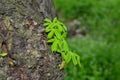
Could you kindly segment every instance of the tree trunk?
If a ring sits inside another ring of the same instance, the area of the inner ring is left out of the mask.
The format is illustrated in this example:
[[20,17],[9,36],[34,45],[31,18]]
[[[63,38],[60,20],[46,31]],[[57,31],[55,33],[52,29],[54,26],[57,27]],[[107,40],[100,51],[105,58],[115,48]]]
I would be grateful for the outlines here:
[[46,33],[43,31],[45,30],[43,25],[44,19],[46,17],[51,19],[51,20],[56,16],[55,13],[53,4],[52,0],[0,0],[0,53],[7,53],[7,56],[3,57],[0,57],[0,80],[63,80],[65,74],[60,70],[58,65],[61,63],[61,58],[59,54],[52,54],[49,46],[46,42]]

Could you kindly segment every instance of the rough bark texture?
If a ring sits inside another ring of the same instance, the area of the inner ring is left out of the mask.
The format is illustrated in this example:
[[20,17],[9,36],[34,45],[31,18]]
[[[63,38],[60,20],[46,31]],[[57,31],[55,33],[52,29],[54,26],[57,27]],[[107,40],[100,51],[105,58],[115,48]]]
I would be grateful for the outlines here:
[[61,58],[59,54],[56,54],[54,55],[51,53],[49,45],[46,42],[46,34],[44,31],[43,22],[45,17],[52,19],[55,17],[55,13],[53,5],[52,0],[0,0],[0,53],[5,52],[9,54],[5,57],[0,57],[0,80],[63,80],[64,76],[64,74],[61,70],[60,71],[58,66],[61,62]]

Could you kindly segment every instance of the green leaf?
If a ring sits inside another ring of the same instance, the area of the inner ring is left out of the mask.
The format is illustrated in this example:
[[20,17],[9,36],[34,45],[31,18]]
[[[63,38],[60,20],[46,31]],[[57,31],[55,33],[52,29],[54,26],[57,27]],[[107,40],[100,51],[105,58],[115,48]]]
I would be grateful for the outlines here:
[[58,21],[56,17],[55,17],[53,21],[53,23],[56,23]]
[[56,52],[58,48],[58,41],[56,39],[51,46],[51,48],[52,52]]
[[49,23],[44,23],[43,25],[47,27],[47,26],[51,24]]
[[67,33],[65,31],[62,35],[62,38],[66,38]]
[[57,27],[58,25],[58,29],[60,32],[64,31],[61,25],[58,24]]
[[79,66],[80,67],[81,67],[80,60],[80,56],[77,55],[77,62]]
[[63,40],[63,47],[65,51],[68,51],[68,45],[66,41],[67,40]]
[[63,44],[61,40],[58,40],[58,44],[59,42],[58,47],[60,51],[61,49],[61,52],[63,48],[62,45]]
[[53,26],[55,24],[52,23],[50,24],[46,27],[46,32],[48,32],[53,29],[54,29]]
[[48,23],[51,23],[51,20],[47,18],[46,17],[44,21]]
[[[51,27],[52,25],[52,23],[50,24],[46,27],[45,31],[48,32],[52,31]],[[48,28],[48,26],[49,26],[49,27]]]
[[49,32],[53,30],[54,29],[46,29],[45,32]]
[[50,31],[52,32],[49,32],[47,38],[49,39],[53,37],[54,33],[54,31]]
[[67,60],[67,55],[66,57],[65,52],[61,51],[62,56],[65,61]]
[[47,40],[48,43],[50,43],[54,42],[55,39],[51,39]]
[[56,30],[55,29],[55,34],[58,39],[61,39],[61,34]]
[[56,24],[52,23],[46,27],[50,28],[48,29],[53,29],[55,25]]
[[76,65],[77,65],[77,61],[76,57],[74,53],[71,53],[72,57],[73,64]]
[[7,53],[0,53],[0,56],[3,57],[7,55]]
[[71,59],[71,55],[68,51],[67,56],[66,63],[69,63]]
[[62,56],[66,62],[67,63],[69,63],[71,59],[71,54],[67,52],[62,52]]
[[67,28],[64,24],[62,25],[65,31],[67,31]]

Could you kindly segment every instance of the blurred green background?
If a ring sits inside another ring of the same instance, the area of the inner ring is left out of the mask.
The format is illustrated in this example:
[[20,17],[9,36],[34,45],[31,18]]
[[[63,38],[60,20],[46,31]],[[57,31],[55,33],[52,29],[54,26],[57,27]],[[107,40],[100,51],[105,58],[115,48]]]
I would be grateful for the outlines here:
[[120,80],[120,0],[54,0],[56,11],[60,20],[64,22],[68,27],[68,36],[67,40],[69,44],[70,50],[79,54],[81,58],[81,63],[82,67],[80,68],[76,66],[75,67],[72,63],[68,64],[65,68],[65,72],[67,73],[65,80]]

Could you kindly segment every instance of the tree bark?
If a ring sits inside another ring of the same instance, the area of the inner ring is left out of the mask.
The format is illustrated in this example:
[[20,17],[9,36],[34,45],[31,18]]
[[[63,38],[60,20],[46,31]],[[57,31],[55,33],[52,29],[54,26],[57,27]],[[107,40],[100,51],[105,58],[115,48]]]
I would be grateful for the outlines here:
[[43,25],[44,19],[45,18],[50,18],[51,20],[56,16],[55,13],[54,6],[52,0],[0,0],[0,53],[4,53],[3,52],[7,53],[7,56],[4,57],[0,57],[0,80],[63,80],[65,74],[60,70],[58,65],[61,63],[61,58],[59,54],[52,54],[52,53],[49,46],[46,42],[47,39],[46,38],[47,34],[44,31],[45,29]]

